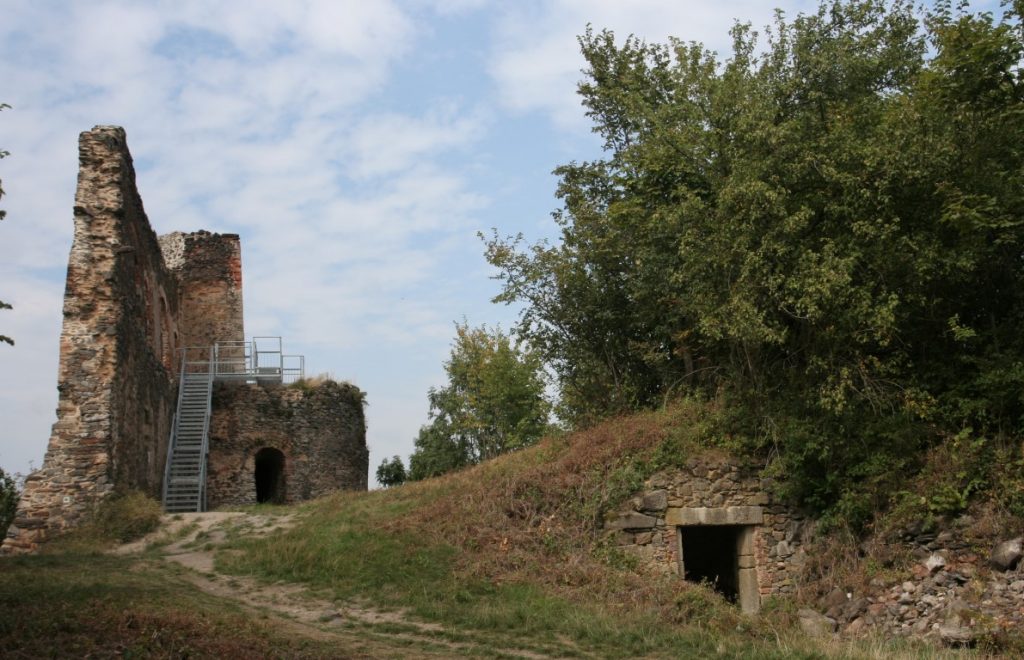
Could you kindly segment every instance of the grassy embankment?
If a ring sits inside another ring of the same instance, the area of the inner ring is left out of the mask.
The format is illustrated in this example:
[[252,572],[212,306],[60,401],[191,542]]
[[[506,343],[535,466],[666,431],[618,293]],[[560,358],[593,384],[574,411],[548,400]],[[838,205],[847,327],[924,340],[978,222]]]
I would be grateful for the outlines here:
[[[8,655],[31,657],[51,655],[203,656],[398,656],[450,652],[453,648],[479,656],[640,657],[732,657],[911,656],[932,657],[928,648],[873,641],[841,646],[807,640],[794,629],[794,603],[770,599],[759,617],[744,617],[709,590],[668,576],[640,575],[627,557],[603,543],[599,528],[604,513],[640,487],[647,474],[710,448],[705,406],[687,403],[666,411],[613,420],[583,433],[551,438],[530,449],[443,478],[373,493],[342,493],[297,507],[298,524],[272,536],[232,535],[217,551],[217,573],[303,585],[318,599],[402,614],[377,624],[351,623],[349,643],[297,635],[272,613],[253,617],[253,610],[202,593],[159,558],[160,548],[129,558],[98,554],[90,544],[57,544],[44,556],[0,559],[0,644]],[[414,624],[423,621],[441,623],[427,635]]]

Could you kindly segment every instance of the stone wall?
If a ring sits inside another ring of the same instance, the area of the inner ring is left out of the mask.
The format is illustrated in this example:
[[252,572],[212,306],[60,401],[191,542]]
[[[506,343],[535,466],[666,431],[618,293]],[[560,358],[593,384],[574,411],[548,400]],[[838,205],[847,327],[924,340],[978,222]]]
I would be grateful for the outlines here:
[[244,340],[241,258],[240,240],[238,234],[221,234],[199,231],[192,233],[175,232],[160,237],[160,242],[168,268],[178,280],[182,312],[180,322],[182,346],[203,347],[219,342],[240,342]]
[[775,594],[788,594],[794,592],[796,580],[805,562],[804,541],[809,536],[810,526],[802,515],[789,509],[773,498],[771,481],[758,477],[758,471],[736,460],[721,456],[691,458],[683,468],[659,472],[645,481],[645,488],[608,519],[605,525],[609,539],[623,551],[636,557],[644,570],[684,574],[686,559],[681,536],[688,527],[707,528],[730,525],[736,529],[736,545],[722,550],[735,553],[739,587],[738,601],[745,611],[755,611],[764,597]]
[[[173,233],[158,239],[151,228],[135,183],[135,174],[123,128],[100,126],[81,134],[79,144],[80,168],[74,210],[74,238],[67,272],[58,379],[59,398],[57,416],[42,468],[29,476],[3,548],[4,552],[31,551],[52,534],[79,524],[102,498],[117,490],[138,490],[159,497],[176,399],[179,348],[244,340],[240,243],[237,234]],[[251,484],[253,452],[266,445],[284,451],[288,501],[298,501],[340,488],[367,488],[368,464],[361,393],[353,386],[327,383],[304,388],[218,387],[211,456],[214,502],[247,504],[255,499]]]
[[81,134],[79,145],[80,168],[74,210],[74,238],[67,272],[58,379],[59,398],[57,415],[42,469],[29,476],[4,548],[8,550],[31,550],[49,534],[77,524],[98,500],[117,487],[141,489],[155,496],[159,492],[176,391],[169,367],[177,347],[177,318],[179,306],[176,285],[163,266],[162,254],[136,188],[132,160],[122,128],[101,126]]
[[265,448],[278,449],[284,456],[284,502],[294,502],[314,498],[339,489],[365,490],[367,486],[368,466],[362,391],[349,384],[327,381],[312,385],[255,385],[219,383],[214,388],[208,475],[208,506],[212,508],[256,503],[255,461],[257,452]]

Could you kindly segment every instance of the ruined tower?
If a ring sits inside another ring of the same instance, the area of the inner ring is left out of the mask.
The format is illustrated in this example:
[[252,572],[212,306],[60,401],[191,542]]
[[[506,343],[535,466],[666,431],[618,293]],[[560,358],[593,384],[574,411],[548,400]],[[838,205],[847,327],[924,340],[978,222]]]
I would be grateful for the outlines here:
[[[74,235],[67,271],[59,362],[57,415],[42,468],[27,477],[17,513],[2,547],[5,552],[31,550],[55,533],[82,523],[102,499],[117,491],[138,490],[159,498],[164,483],[169,439],[179,397],[179,371],[184,348],[197,346],[201,352],[220,342],[235,346],[244,345],[240,236],[206,232],[174,233],[158,238],[149,223],[135,183],[135,172],[122,127],[98,126],[80,135],[78,183],[74,209]],[[366,489],[368,468],[362,393],[352,385],[329,382],[292,387],[237,379],[232,385],[218,384],[215,404],[209,415],[217,435],[209,448],[216,478],[209,491],[220,505],[259,501],[256,472],[270,464],[256,455],[275,457],[279,489],[273,492],[275,501],[294,501],[340,488]]]

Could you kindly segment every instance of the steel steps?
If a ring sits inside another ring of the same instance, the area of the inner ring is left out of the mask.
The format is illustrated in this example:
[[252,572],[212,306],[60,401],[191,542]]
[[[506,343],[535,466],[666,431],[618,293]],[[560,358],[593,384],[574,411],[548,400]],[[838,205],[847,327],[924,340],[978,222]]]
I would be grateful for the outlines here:
[[178,403],[165,472],[163,505],[166,512],[195,512],[205,510],[205,482],[206,476],[205,463],[207,454],[213,375],[209,369],[199,372],[187,372],[183,366]]

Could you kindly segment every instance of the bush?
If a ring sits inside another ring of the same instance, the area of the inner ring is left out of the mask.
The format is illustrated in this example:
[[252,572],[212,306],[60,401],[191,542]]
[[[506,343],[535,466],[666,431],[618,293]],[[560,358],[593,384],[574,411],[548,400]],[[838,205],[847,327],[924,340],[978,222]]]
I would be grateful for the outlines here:
[[20,494],[16,479],[13,476],[6,473],[0,467],[0,539],[4,536],[15,515],[17,504]]
[[405,482],[407,476],[405,468],[400,458],[396,455],[389,459],[384,459],[376,471],[376,477],[381,486],[386,487],[390,487],[400,485]]
[[97,507],[93,523],[97,535],[103,538],[123,542],[136,540],[158,528],[162,514],[161,505],[153,499],[138,491],[132,491],[126,493],[113,495],[102,500]]

